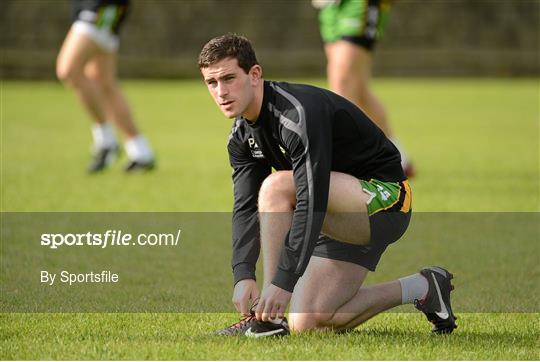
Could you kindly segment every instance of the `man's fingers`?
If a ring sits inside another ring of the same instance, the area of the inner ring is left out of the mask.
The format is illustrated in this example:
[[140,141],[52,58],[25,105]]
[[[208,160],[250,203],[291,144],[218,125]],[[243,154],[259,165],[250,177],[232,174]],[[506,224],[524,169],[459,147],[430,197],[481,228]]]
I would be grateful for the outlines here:
[[233,299],[233,303],[237,311],[241,313],[241,308],[239,302],[238,302],[234,300]]
[[261,316],[261,320],[267,322],[271,318],[271,314],[273,306],[273,303],[269,301],[265,305]]
[[281,305],[277,304],[272,308],[271,314],[270,312],[270,317],[272,320],[275,319],[279,318],[283,319],[284,315]]
[[274,320],[276,318],[277,312],[277,311],[279,307],[278,305],[274,305],[270,311],[269,316],[269,320]]
[[239,312],[244,316],[249,314],[249,311],[248,304],[246,299],[244,299],[240,301],[239,306]]
[[257,305],[257,307],[255,313],[256,319],[261,320],[262,320],[262,316],[264,308],[265,302],[264,300],[260,299]]
[[291,293],[285,291],[277,287],[271,285],[263,290],[258,306],[257,305],[256,317],[258,320],[266,322],[277,317],[283,317],[285,310],[286,309],[290,299]]
[[283,307],[281,305],[277,313],[277,318],[283,319],[285,316],[285,311],[286,307]]

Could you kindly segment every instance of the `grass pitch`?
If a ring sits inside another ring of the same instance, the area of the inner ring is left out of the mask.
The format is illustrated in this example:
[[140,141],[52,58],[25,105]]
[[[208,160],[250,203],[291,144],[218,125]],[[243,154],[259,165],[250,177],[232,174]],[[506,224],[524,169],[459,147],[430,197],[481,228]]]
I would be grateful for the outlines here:
[[[0,313],[0,358],[8,359],[323,359],[540,359],[538,340],[540,336],[538,244],[538,232],[499,232],[484,214],[508,215],[510,228],[522,212],[537,219],[539,208],[539,104],[537,80],[441,79],[434,80],[382,79],[375,82],[376,90],[388,108],[394,129],[417,165],[418,177],[412,182],[415,214],[454,213],[484,220],[484,224],[471,222],[466,229],[450,217],[445,233],[438,236],[436,227],[429,238],[422,240],[423,233],[412,233],[416,240],[401,240],[383,257],[378,271],[369,277],[370,284],[396,277],[428,263],[441,261],[459,271],[454,297],[459,327],[452,336],[430,336],[428,322],[412,308],[403,307],[400,313],[386,313],[371,320],[351,334],[337,335],[328,333],[293,336],[280,340],[253,341],[239,338],[223,339],[208,336],[208,332],[233,322],[235,315],[219,313],[82,313],[68,314]],[[88,176],[84,171],[88,157],[90,139],[87,119],[73,95],[54,82],[3,82],[1,90],[1,208],[3,212],[52,212],[65,211],[228,212],[232,204],[230,174],[226,152],[226,142],[231,123],[220,114],[202,83],[197,81],[169,82],[130,81],[123,83],[139,126],[152,143],[158,157],[158,170],[149,174],[123,175],[120,162],[103,174]],[[213,260],[228,271],[230,250],[225,246],[214,251]],[[491,236],[476,244],[463,242],[474,232]],[[479,271],[496,276],[485,283],[473,284]],[[205,285],[203,280],[193,280],[192,294]],[[311,84],[324,85],[322,80],[302,80]],[[1,287],[4,308],[7,299],[5,287]],[[434,246],[425,253],[426,240]],[[6,250],[2,244],[2,265]],[[185,263],[186,270],[196,268]],[[228,297],[232,290],[222,290]]]
[[208,336],[208,330],[213,330],[217,324],[230,323],[231,315],[211,314],[198,315],[182,314],[58,314],[2,315],[2,324],[10,326],[2,335],[2,358],[7,359],[87,359],[130,360],[143,359],[166,360],[347,360],[385,359],[410,360],[502,360],[514,359],[525,360],[538,360],[538,327],[534,322],[534,316],[526,314],[489,314],[473,313],[460,315],[461,328],[449,336],[433,336],[428,333],[426,323],[417,313],[386,313],[366,323],[351,333],[339,335],[331,333],[316,333],[269,340],[253,340],[237,337],[227,339]]

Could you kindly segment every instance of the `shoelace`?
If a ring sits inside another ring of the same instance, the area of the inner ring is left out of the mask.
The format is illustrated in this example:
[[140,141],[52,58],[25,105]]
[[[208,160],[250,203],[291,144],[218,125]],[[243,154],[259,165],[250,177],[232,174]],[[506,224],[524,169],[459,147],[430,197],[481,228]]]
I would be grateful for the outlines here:
[[239,321],[227,328],[229,330],[234,331],[234,330],[243,328],[247,323],[251,322],[255,317],[254,315],[250,315],[244,317]]
[[258,302],[259,298],[255,299],[249,311],[250,314],[240,319],[240,320],[229,327],[226,329],[233,331],[237,329],[241,329],[243,327],[252,320],[255,319],[255,307],[257,306]]
[[255,309],[258,304],[259,300],[259,298],[256,298],[253,302],[253,303],[250,309],[250,314],[254,315],[255,313]]

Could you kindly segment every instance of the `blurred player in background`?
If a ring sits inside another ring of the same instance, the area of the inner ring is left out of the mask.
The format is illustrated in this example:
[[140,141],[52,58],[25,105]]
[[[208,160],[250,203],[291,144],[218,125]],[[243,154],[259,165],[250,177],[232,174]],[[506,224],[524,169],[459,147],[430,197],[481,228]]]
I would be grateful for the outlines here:
[[319,9],[320,32],[325,45],[325,51],[327,59],[327,75],[330,89],[350,100],[364,110],[399,150],[402,158],[402,166],[407,177],[410,178],[414,176],[415,171],[403,148],[394,135],[389,123],[387,113],[383,104],[373,93],[370,88],[372,61],[372,53],[377,40],[382,37],[390,6],[390,0],[312,0],[313,6]]
[[117,52],[119,45],[119,31],[129,8],[129,0],[72,0],[74,22],[65,39],[57,59],[56,71],[59,79],[74,90],[94,122],[92,127],[93,143],[93,158],[88,168],[89,173],[96,172],[104,169],[118,156],[119,146],[112,127],[113,123],[125,137],[125,145],[128,161],[125,167],[126,172],[137,170],[148,170],[154,168],[154,155],[147,141],[136,128],[130,108],[119,86],[117,78]]

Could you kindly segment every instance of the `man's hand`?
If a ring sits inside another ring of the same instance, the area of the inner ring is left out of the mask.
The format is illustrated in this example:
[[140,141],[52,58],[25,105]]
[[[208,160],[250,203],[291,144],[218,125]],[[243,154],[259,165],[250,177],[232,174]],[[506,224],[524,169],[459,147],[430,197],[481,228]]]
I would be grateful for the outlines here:
[[278,287],[272,284],[264,288],[255,312],[258,320],[266,321],[277,318],[283,318],[286,309],[291,299],[292,293]]
[[249,310],[251,305],[255,300],[259,298],[259,291],[257,287],[256,281],[252,279],[244,279],[235,284],[232,301],[236,308],[242,315],[246,316],[250,314]]

